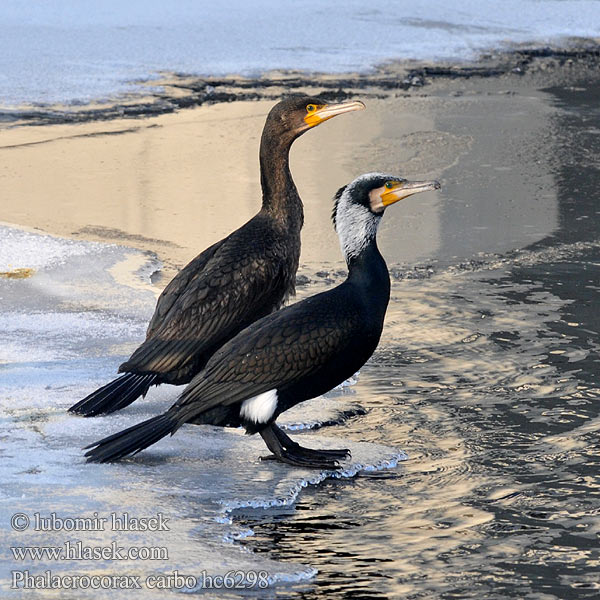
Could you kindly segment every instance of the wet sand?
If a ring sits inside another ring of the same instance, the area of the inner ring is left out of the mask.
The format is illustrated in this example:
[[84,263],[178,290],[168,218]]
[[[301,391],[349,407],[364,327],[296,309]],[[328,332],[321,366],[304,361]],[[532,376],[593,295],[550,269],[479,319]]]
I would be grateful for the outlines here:
[[[362,172],[386,171],[414,178],[438,178],[443,191],[406,202],[400,211],[391,211],[383,227],[391,232],[381,236],[382,249],[391,262],[416,262],[472,256],[478,252],[500,252],[539,240],[556,227],[557,207],[553,186],[551,157],[553,111],[544,100],[539,81],[578,80],[590,69],[590,58],[566,66],[553,57],[533,61],[525,75],[509,70],[495,77],[471,76],[454,77],[446,74],[408,89],[390,90],[375,77],[371,85],[362,90],[350,88],[352,95],[365,100],[368,110],[336,118],[305,134],[292,146],[291,169],[306,209],[301,262],[307,266],[328,262],[343,267],[330,219],[331,199],[336,190]],[[166,266],[159,284],[207,246],[239,226],[259,210],[258,147],[264,119],[274,100],[242,101],[199,106],[160,116],[3,128],[0,137],[0,180],[5,198],[0,211],[0,220],[68,237],[118,243],[157,253]],[[327,90],[327,78],[314,80],[311,92]]]

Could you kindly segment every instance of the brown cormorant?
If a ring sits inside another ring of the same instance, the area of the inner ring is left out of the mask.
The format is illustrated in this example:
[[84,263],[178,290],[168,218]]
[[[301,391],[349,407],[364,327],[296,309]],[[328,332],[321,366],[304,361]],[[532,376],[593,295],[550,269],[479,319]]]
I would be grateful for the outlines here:
[[217,349],[251,323],[280,308],[289,296],[295,294],[295,279],[300,253],[300,233],[303,223],[303,206],[289,170],[289,150],[294,140],[311,128],[337,115],[365,108],[362,102],[329,103],[316,97],[303,96],[287,98],[275,105],[267,116],[260,143],[260,173],[263,198],[261,210],[247,223],[227,237],[206,249],[179,272],[162,292],[147,330],[146,339],[119,368],[123,375],[95,391],[71,407],[69,411],[86,416],[112,412],[127,406],[146,393],[150,386],[165,383],[178,385],[188,383],[203,367]]
[[360,177],[337,192],[334,213],[334,222],[348,267],[348,278],[340,285],[271,314],[252,324],[218,350],[185,389],[173,406],[164,413],[90,445],[86,455],[91,462],[109,462],[143,450],[188,422],[203,422],[218,425],[243,425],[248,433],[259,432],[276,460],[301,467],[336,468],[341,460],[349,456],[349,450],[319,450],[304,448],[289,438],[274,422],[281,413],[298,403],[325,393],[352,375],[369,359],[379,342],[390,292],[390,281],[386,264],[377,247],[376,234],[381,217],[386,207],[412,194],[439,188],[438,182],[409,182],[401,178],[378,173],[371,173]]

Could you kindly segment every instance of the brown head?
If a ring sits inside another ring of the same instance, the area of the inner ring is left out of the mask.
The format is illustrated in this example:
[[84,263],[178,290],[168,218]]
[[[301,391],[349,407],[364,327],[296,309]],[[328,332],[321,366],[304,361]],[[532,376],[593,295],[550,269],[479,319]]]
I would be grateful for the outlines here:
[[276,138],[287,145],[292,143],[296,138],[317,125],[338,115],[353,111],[365,109],[364,103],[357,101],[330,103],[318,97],[304,96],[292,96],[281,101],[272,108],[267,117],[264,132],[270,139]]
[[263,194],[263,208],[267,208],[278,213],[281,218],[293,221],[300,228],[303,221],[302,205],[289,170],[289,150],[294,140],[305,132],[338,115],[366,108],[364,104],[358,101],[330,103],[318,97],[306,96],[292,96],[282,100],[272,108],[267,117],[261,138],[260,155],[261,183]]

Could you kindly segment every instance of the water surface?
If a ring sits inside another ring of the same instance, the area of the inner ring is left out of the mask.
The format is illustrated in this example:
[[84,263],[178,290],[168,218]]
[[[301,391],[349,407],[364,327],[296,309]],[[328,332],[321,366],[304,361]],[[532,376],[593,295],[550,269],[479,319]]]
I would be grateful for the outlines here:
[[141,90],[134,82],[154,78],[162,71],[207,75],[259,74],[272,69],[295,69],[324,72],[366,71],[385,60],[419,59],[428,61],[444,59],[473,59],[483,49],[519,42],[546,44],[574,36],[598,36],[600,31],[600,7],[596,0],[507,0],[501,3],[464,0],[458,3],[435,0],[378,0],[367,3],[357,0],[316,1],[230,0],[209,3],[181,0],[169,4],[159,0],[108,0],[101,2],[71,0],[33,1],[4,0],[0,9],[0,103],[5,106],[38,103],[83,103]]

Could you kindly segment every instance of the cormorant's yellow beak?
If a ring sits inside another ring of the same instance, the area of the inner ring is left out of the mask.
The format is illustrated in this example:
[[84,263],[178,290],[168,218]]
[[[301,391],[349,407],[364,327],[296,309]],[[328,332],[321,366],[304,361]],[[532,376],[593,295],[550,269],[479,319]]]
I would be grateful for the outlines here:
[[384,186],[384,190],[380,195],[381,201],[384,207],[386,207],[396,202],[414,194],[422,192],[435,190],[441,187],[440,183],[436,181],[418,181],[414,182],[404,181],[398,182],[389,182]]
[[348,102],[332,104],[318,105],[311,104],[307,106],[307,113],[303,120],[311,127],[315,126],[331,118],[344,113],[359,110],[363,110],[365,107],[364,103],[357,101]]

